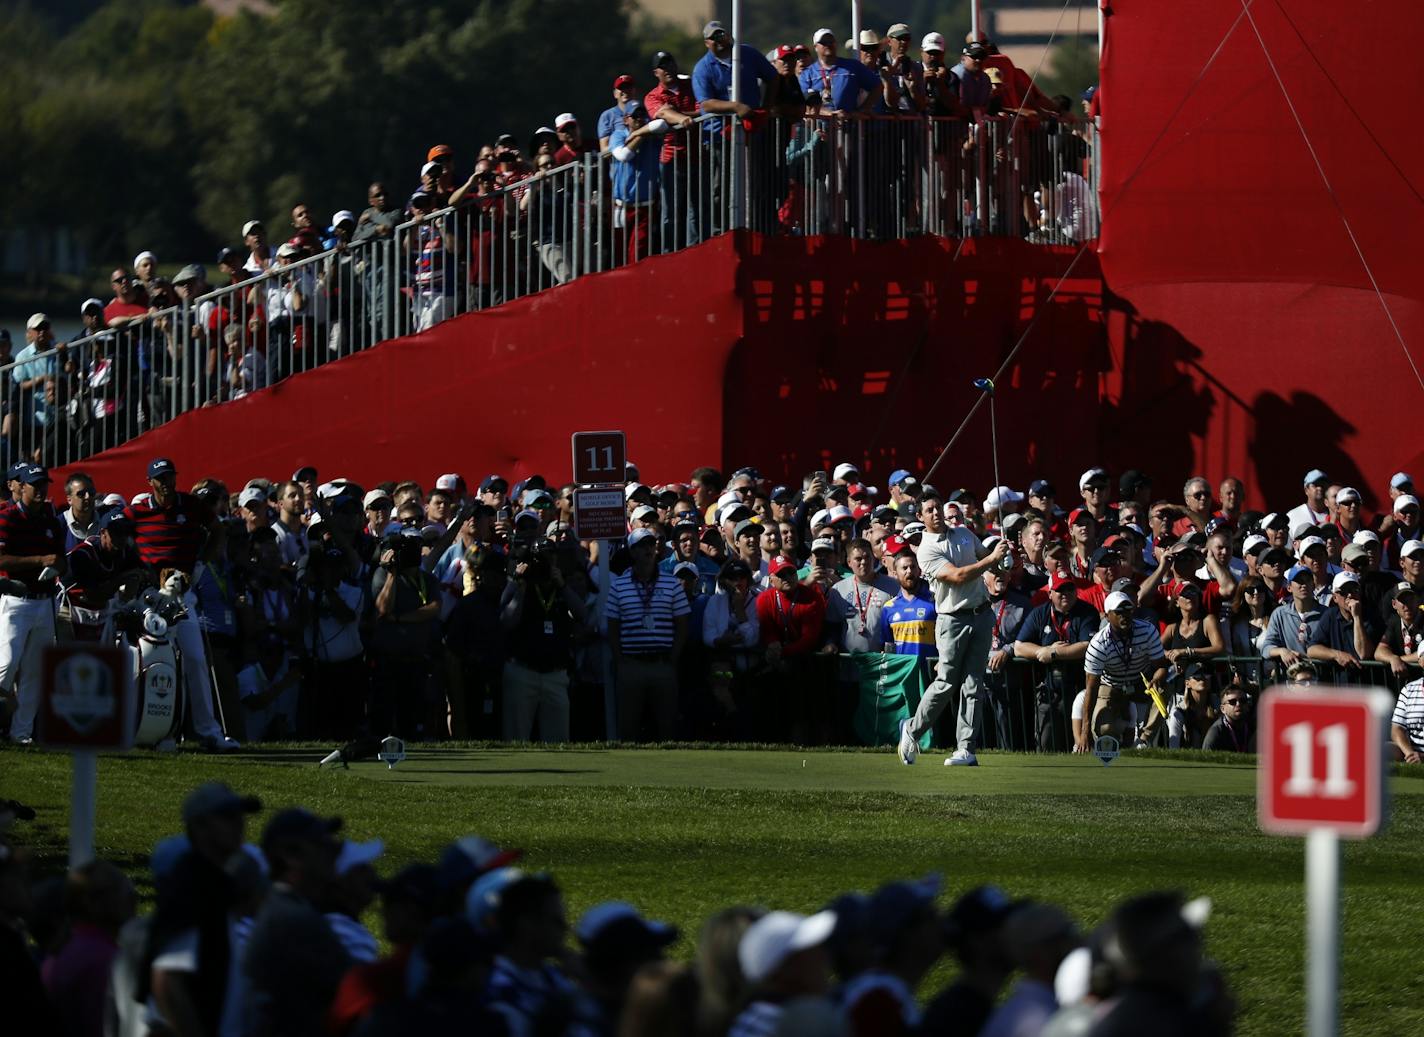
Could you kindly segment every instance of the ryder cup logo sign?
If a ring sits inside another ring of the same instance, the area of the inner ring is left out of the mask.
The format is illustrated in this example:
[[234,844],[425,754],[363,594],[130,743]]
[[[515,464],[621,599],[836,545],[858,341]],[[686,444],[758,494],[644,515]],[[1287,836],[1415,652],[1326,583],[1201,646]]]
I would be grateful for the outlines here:
[[1120,756],[1120,745],[1117,739],[1112,736],[1105,735],[1097,738],[1094,745],[1093,753],[1106,767]]
[[63,660],[55,669],[54,692],[50,697],[51,709],[79,735],[93,734],[102,724],[114,717],[117,706],[117,697],[110,670],[94,657],[80,654]]
[[385,763],[392,770],[396,764],[406,759],[405,744],[401,738],[394,736],[389,736],[381,741],[381,750],[378,754],[378,759]]

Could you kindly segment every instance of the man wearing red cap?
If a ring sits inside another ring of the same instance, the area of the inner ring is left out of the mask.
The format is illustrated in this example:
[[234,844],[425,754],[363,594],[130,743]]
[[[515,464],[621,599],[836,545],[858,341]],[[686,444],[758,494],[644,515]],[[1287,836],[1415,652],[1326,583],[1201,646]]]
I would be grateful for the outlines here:
[[614,78],[612,90],[614,105],[600,113],[597,123],[597,134],[600,154],[610,150],[610,139],[617,128],[622,125],[626,113],[638,105],[639,95],[633,76],[627,73],[623,73]]

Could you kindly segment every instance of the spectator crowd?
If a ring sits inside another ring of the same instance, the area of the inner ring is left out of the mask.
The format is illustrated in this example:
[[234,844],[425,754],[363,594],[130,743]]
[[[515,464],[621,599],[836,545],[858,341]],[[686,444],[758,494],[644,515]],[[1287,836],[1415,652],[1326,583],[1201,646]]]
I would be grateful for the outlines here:
[[[1272,682],[1368,682],[1401,690],[1393,735],[1397,757],[1415,762],[1424,743],[1424,683],[1418,681],[1424,549],[1412,476],[1395,473],[1381,514],[1365,517],[1360,492],[1316,469],[1304,474],[1300,501],[1264,514],[1246,509],[1240,480],[1191,478],[1176,497],[1160,495],[1142,471],[1084,470],[1070,497],[1042,477],[1016,489],[938,491],[904,469],[889,474],[883,495],[851,461],[807,474],[799,485],[770,485],[756,470],[697,468],[682,482],[649,486],[631,465],[626,475],[626,536],[609,542],[576,538],[575,486],[489,474],[472,483],[450,472],[428,487],[410,481],[364,486],[301,466],[285,481],[254,478],[240,488],[203,478],[180,493],[173,463],[161,458],[148,465],[150,491],[127,501],[76,472],[63,485],[64,511],[54,512],[45,469],[21,464],[7,473],[13,501],[0,508],[1,686],[17,705],[9,736],[28,740],[38,679],[29,640],[45,634],[42,599],[56,597],[62,638],[113,639],[113,607],[136,589],[183,572],[193,621],[188,733],[219,749],[229,741],[489,738],[513,742],[723,740],[810,744],[891,744],[936,670],[936,618],[954,607],[929,560],[947,535],[968,531],[982,560],[972,574],[993,624],[986,672],[964,674],[961,701],[920,744],[945,746],[969,764],[978,748],[1086,752],[1101,733],[1131,744],[1252,751],[1254,704]],[[53,520],[66,548],[23,558],[22,533]],[[62,571],[57,586],[37,571],[42,563]]]
[[[1090,170],[1096,95],[1047,97],[985,37],[968,37],[957,59],[939,31],[917,37],[904,22],[841,44],[829,28],[816,30],[810,44],[782,44],[763,54],[713,21],[704,26],[704,50],[685,75],[677,55],[659,51],[643,70],[618,75],[611,85],[611,105],[590,121],[565,111],[523,140],[511,132],[466,151],[442,143],[430,147],[408,184],[371,183],[365,202],[323,219],[303,200],[293,203],[287,228],[249,219],[236,242],[218,251],[214,268],[188,262],[166,277],[151,250],[111,272],[108,292],[81,302],[82,335],[61,343],[47,313],[30,316],[20,348],[0,329],[0,444],[5,460],[60,465],[129,439],[187,409],[237,399],[286,376],[382,341],[598,270],[687,246],[737,225],[783,235],[835,233],[893,239],[921,233],[1010,235],[1037,241],[1081,242],[1098,235]],[[739,56],[740,96],[732,100],[733,48]]]
[[[259,800],[214,782],[195,788],[181,805],[182,832],[160,840],[149,858],[156,903],[152,913],[136,917],[132,880],[112,862],[95,860],[58,879],[30,882],[30,858],[15,832],[0,835],[0,957],[6,976],[7,1014],[15,1033],[87,1036],[261,1037],[463,1033],[478,1037],[879,1037],[883,1035],[1051,1035],[1215,1037],[1233,1032],[1234,1003],[1201,937],[1211,903],[1168,892],[1142,894],[1118,904],[1099,928],[1084,935],[1068,912],[1050,902],[1012,899],[994,885],[968,889],[942,907],[940,876],[888,882],[870,893],[845,892],[811,915],[747,905],[724,906],[701,924],[690,964],[668,959],[680,932],[622,900],[598,903],[569,925],[564,891],[553,875],[520,869],[521,854],[472,835],[454,840],[433,861],[413,863],[380,877],[384,842],[343,839],[342,821],[293,806],[270,813],[255,844],[245,841]],[[945,956],[957,963],[955,978],[943,990],[926,990],[926,975]],[[13,801],[0,801],[0,831],[33,819],[35,812]],[[366,925],[378,917],[385,946]]]

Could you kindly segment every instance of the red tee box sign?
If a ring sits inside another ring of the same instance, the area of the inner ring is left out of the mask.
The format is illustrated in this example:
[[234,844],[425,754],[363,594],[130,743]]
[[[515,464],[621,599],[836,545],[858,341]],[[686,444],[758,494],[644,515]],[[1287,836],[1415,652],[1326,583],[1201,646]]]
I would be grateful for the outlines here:
[[135,722],[134,691],[127,654],[117,646],[89,644],[47,645],[42,658],[42,698],[36,724],[36,742],[46,748],[90,751],[127,749],[131,746]]
[[574,494],[574,520],[575,536],[581,540],[599,540],[620,539],[627,535],[624,505],[624,492],[620,489],[575,489]]
[[1269,689],[1261,698],[1258,735],[1258,814],[1261,827],[1270,833],[1295,835],[1323,829],[1351,838],[1365,838],[1380,829],[1384,813],[1383,716],[1387,714],[1389,696],[1375,688],[1312,690]]
[[579,432],[572,435],[572,456],[573,482],[580,484],[623,484],[625,480],[626,456],[626,446],[624,433],[620,431],[603,431],[599,432]]

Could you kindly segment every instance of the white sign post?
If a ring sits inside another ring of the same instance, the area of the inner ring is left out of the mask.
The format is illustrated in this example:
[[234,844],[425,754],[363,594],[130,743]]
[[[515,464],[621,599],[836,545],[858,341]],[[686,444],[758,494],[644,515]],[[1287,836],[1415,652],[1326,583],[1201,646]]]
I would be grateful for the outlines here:
[[[585,485],[574,492],[575,534],[580,540],[595,540],[598,545],[598,588],[597,611],[600,618],[605,616],[611,576],[610,563],[613,543],[625,537],[627,530],[623,479],[626,471],[626,439],[622,431],[576,432],[572,437],[572,467],[575,482]],[[614,681],[614,660],[604,651],[605,727],[607,741],[617,741],[617,711]]]
[[1379,830],[1386,816],[1383,745],[1392,697],[1379,689],[1342,687],[1304,692],[1276,686],[1263,692],[1259,714],[1258,819],[1263,829],[1274,834],[1306,836],[1307,1037],[1333,1037],[1337,1034],[1340,927],[1340,837],[1363,839]]

